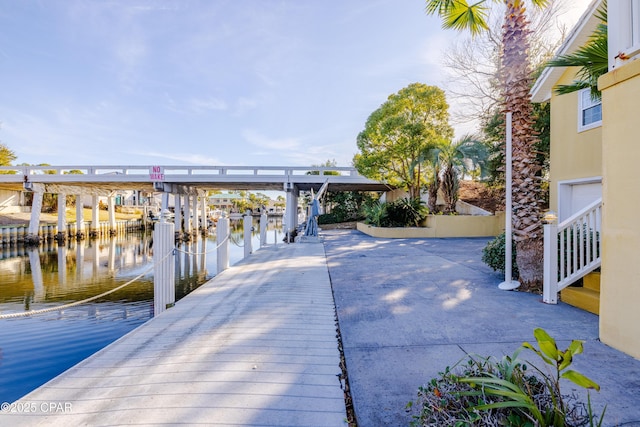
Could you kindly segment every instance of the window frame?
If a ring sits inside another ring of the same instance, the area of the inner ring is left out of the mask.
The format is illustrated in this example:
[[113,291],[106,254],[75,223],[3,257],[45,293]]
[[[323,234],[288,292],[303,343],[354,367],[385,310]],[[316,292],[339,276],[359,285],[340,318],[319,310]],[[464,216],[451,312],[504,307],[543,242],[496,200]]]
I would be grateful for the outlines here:
[[617,0],[608,2],[608,24],[609,35],[608,39],[609,47],[609,71],[624,64],[627,60],[631,59],[640,54],[640,0]]
[[[582,132],[585,131],[602,126],[602,102],[601,98],[598,102],[593,103],[593,99],[591,104],[587,105],[583,104],[583,96],[585,92],[588,92],[590,100],[590,88],[578,90],[578,132]],[[588,124],[584,124],[583,119],[583,112],[588,109],[596,106],[600,104],[600,120]]]

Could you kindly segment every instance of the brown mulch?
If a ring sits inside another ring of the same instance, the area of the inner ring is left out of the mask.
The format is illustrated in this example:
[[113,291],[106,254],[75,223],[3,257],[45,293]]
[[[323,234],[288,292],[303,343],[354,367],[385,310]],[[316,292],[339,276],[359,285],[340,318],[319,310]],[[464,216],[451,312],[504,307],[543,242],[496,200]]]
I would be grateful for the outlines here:
[[504,210],[504,190],[500,189],[491,188],[482,183],[473,181],[460,181],[459,199],[493,213]]

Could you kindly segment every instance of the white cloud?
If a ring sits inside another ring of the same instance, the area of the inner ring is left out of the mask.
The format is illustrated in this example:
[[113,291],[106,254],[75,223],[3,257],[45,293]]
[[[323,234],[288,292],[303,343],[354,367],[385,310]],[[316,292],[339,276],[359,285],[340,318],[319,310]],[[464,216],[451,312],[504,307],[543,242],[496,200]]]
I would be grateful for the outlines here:
[[165,93],[165,97],[167,101],[166,107],[170,110],[182,114],[188,114],[192,113],[199,114],[205,114],[212,111],[223,111],[228,110],[228,103],[222,99],[214,97],[200,98],[190,98],[183,100],[177,100],[168,93]]
[[148,157],[154,157],[159,159],[163,159],[196,165],[206,165],[219,166],[224,165],[218,158],[209,156],[203,154],[187,153],[161,152],[149,151],[137,151],[130,154]]
[[258,107],[259,101],[254,98],[240,97],[236,102],[236,114],[241,115],[245,113]]
[[265,148],[276,151],[281,151],[298,150],[302,148],[299,140],[291,137],[285,138],[270,138],[254,130],[247,129],[242,131],[242,135],[246,141],[260,148]]
[[225,101],[220,99],[215,98],[199,99],[193,98],[188,101],[188,106],[190,110],[196,113],[205,113],[209,111],[214,111],[227,110],[228,107]]

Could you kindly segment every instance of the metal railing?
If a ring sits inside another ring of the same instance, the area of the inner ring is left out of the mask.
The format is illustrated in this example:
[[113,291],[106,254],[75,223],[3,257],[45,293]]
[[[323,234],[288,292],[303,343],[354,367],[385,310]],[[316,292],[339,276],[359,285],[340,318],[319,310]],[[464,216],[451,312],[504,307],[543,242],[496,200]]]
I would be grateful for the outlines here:
[[[180,166],[166,165],[161,167],[164,175],[171,176],[213,175],[224,176],[283,176],[328,175],[360,177],[356,169],[352,167],[321,167],[263,166]],[[84,178],[92,176],[144,176],[148,179],[150,172],[150,166],[124,166],[108,165],[102,166],[72,165],[52,166],[10,166],[0,167],[0,178],[11,181],[12,175],[27,176],[44,176],[51,175],[58,176],[63,175],[69,179],[77,178],[79,174]]]
[[544,272],[543,299],[545,303],[556,304],[558,292],[597,268],[601,266],[601,240],[600,236],[601,228],[602,200],[601,197],[560,224],[550,223],[544,225]]

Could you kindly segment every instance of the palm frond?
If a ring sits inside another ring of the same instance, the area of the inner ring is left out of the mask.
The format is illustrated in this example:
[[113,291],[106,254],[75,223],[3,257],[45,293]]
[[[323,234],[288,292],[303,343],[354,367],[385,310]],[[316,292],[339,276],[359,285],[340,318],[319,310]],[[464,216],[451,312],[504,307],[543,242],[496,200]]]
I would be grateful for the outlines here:
[[605,0],[602,8],[599,9],[596,15],[601,21],[589,38],[588,42],[573,53],[556,57],[548,62],[546,66],[553,67],[580,67],[576,74],[577,80],[569,85],[559,85],[553,90],[557,94],[565,94],[589,87],[593,97],[600,98],[600,93],[597,87],[597,82],[599,77],[608,72],[608,35],[606,19],[607,17]]
[[461,31],[468,30],[472,35],[476,35],[488,29],[487,18],[488,20],[488,8],[484,4],[487,0],[481,0],[471,5],[465,0],[427,0],[426,5],[426,12],[430,15],[437,15],[443,19],[443,28]]
[[572,93],[587,88],[591,88],[590,82],[586,81],[575,81],[571,84],[565,85],[557,85],[554,89],[554,93],[558,95],[562,95]]
[[454,4],[458,0],[427,0],[426,5],[426,10],[427,14],[436,14],[440,16],[446,14],[448,10],[452,8]]

